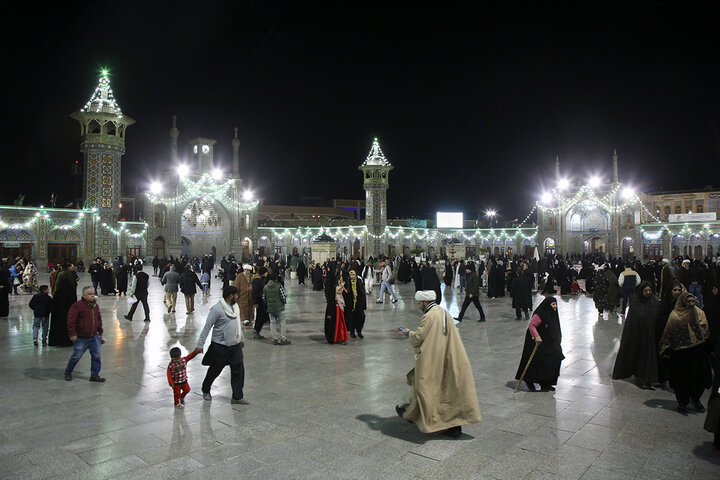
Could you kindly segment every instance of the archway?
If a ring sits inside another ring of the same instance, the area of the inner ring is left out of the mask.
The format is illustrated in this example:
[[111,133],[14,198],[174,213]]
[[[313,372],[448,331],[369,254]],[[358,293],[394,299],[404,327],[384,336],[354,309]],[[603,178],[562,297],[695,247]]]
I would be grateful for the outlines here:
[[153,254],[156,258],[160,259],[165,258],[166,254],[165,253],[165,240],[161,235],[155,238],[153,245]]
[[183,236],[181,238],[182,246],[181,255],[189,257],[191,255],[192,251],[192,243],[187,237]]
[[224,252],[228,252],[230,247],[229,243],[231,222],[225,207],[219,202],[208,196],[191,200],[183,209],[181,217],[181,235],[189,240],[190,250],[187,255],[200,257],[211,253],[213,247]]
[[545,255],[554,255],[555,253],[555,243],[554,239],[550,238],[546,238],[544,242],[544,247]]
[[250,259],[252,252],[253,245],[251,239],[247,237],[245,237],[242,242],[242,256],[243,262],[247,262]]
[[258,255],[261,257],[267,256],[270,257],[274,254],[271,251],[271,244],[269,239],[266,235],[259,238],[258,247]]
[[671,249],[672,257],[679,257],[681,254],[681,250],[684,255],[684,250],[686,250],[686,244],[687,242],[685,237],[680,234],[676,234],[678,235],[673,236],[671,240]]
[[634,254],[634,240],[630,237],[624,237],[621,242],[622,256],[623,260],[629,260]]
[[598,236],[596,236],[587,238],[584,243],[586,253],[599,253],[604,254],[606,250],[606,244],[604,239]]

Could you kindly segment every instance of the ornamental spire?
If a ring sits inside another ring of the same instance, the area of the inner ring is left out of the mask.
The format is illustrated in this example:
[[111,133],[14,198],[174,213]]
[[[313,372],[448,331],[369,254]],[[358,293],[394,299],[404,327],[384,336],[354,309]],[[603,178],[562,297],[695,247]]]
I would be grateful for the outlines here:
[[374,138],[373,144],[364,164],[365,165],[375,165],[390,166],[390,164],[384,155],[381,149],[377,138]]
[[85,105],[80,111],[83,112],[98,112],[115,114],[121,116],[122,112],[114,97],[110,84],[109,77],[109,73],[107,69],[103,68],[100,75],[97,86],[91,97]]

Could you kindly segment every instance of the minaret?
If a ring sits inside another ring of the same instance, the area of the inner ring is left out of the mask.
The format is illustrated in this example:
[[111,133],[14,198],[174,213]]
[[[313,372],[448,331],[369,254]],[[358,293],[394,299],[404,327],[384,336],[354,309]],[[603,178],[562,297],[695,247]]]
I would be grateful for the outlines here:
[[124,115],[114,97],[110,84],[108,71],[103,68],[97,86],[90,99],[82,109],[70,115],[79,122],[81,129],[81,137],[80,150],[84,155],[83,186],[84,207],[89,208],[96,208],[99,216],[95,231],[95,254],[107,257],[116,255],[115,236],[106,228],[115,225],[120,211],[119,204],[121,192],[121,159],[125,151],[125,138],[126,128],[136,122],[131,118]]
[[376,259],[380,253],[388,254],[385,250],[385,240],[383,236],[387,222],[387,194],[389,173],[394,167],[388,162],[381,149],[376,137],[372,145],[370,152],[365,161],[359,168],[364,173],[364,188],[366,192],[366,226],[368,234],[366,244],[365,258],[372,256]]
[[556,179],[560,179],[560,165],[559,156],[556,156],[555,165],[555,171]]
[[177,116],[172,114],[172,127],[169,132],[170,136],[170,143],[171,161],[173,166],[176,166],[178,163],[178,151],[177,142],[179,134],[179,130],[177,129],[176,124]]
[[616,185],[618,182],[618,158],[616,150],[614,148],[613,155],[613,181]]
[[234,129],[234,139],[232,140],[233,158],[233,169],[232,174],[239,178],[240,175],[239,170],[239,150],[240,142],[238,138],[238,129],[236,126]]

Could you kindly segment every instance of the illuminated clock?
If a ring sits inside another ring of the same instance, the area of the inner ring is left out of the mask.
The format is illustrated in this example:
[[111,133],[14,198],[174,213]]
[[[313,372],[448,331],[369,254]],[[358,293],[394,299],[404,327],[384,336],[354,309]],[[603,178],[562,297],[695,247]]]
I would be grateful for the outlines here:
[[196,154],[198,153],[198,147],[196,144],[193,148],[193,153]]
[[210,150],[209,146],[207,145],[202,145],[201,149],[203,154],[208,154]]

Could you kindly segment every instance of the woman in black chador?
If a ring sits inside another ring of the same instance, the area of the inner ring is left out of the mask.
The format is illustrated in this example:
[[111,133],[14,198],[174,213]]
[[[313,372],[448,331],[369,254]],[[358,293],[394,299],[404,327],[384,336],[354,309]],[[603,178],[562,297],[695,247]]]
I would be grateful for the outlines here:
[[640,284],[637,294],[630,298],[630,306],[623,330],[620,345],[612,376],[613,380],[624,379],[634,376],[638,386],[644,389],[652,389],[652,385],[658,383],[658,353],[655,330],[659,312],[660,303],[655,296],[650,282],[645,281]]
[[524,379],[530,391],[536,391],[535,382],[541,385],[541,391],[554,391],[560,371],[561,362],[565,358],[562,352],[561,344],[562,334],[557,310],[558,306],[555,297],[546,297],[534,312],[525,335],[525,342],[519,367],[515,378],[519,380],[524,369],[536,344],[538,344],[538,348]]
[[313,291],[323,291],[323,268],[318,262],[312,272]]
[[56,291],[51,304],[51,319],[48,342],[50,346],[55,346],[64,347],[73,345],[69,338],[67,326],[67,316],[70,306],[77,301],[76,290],[77,286],[74,273],[70,268],[70,266],[66,264],[61,272],[57,275],[56,284]]

